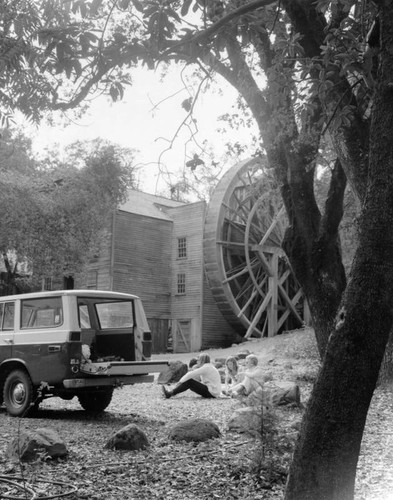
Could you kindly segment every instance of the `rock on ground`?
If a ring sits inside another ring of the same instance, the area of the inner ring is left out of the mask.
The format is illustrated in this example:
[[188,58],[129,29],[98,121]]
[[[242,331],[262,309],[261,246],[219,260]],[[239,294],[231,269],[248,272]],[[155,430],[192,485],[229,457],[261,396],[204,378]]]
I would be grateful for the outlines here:
[[42,456],[53,458],[65,457],[68,453],[67,447],[59,435],[54,429],[48,428],[40,428],[35,430],[31,430],[21,431],[18,436],[9,443],[6,452],[6,456],[11,460],[21,460],[23,461],[34,460]]
[[188,372],[188,368],[186,364],[181,361],[177,360],[178,361],[169,361],[168,367],[165,371],[160,373],[157,382],[160,384],[168,384],[178,382],[182,376]]
[[178,441],[189,441],[200,442],[219,437],[221,433],[218,427],[214,422],[204,419],[192,419],[184,421],[178,423],[171,428],[169,432],[169,438]]
[[295,404],[299,406],[301,402],[299,386],[295,383],[290,381],[266,381],[261,388],[261,390],[253,391],[244,402],[249,406],[256,406],[262,404],[267,407],[287,405],[288,404]]
[[134,424],[129,424],[116,432],[112,435],[104,447],[109,449],[128,450],[138,450],[147,448],[149,444],[147,437],[143,431],[139,427]]
[[236,409],[231,416],[228,422],[228,430],[229,430],[241,433],[250,433],[252,434],[261,433],[263,420],[262,418],[261,409],[258,407],[241,407],[243,408]]

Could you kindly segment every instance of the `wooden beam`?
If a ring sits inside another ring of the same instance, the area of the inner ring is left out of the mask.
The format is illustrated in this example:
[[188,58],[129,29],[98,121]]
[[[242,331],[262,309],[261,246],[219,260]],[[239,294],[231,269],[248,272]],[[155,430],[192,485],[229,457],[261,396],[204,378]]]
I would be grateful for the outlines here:
[[281,284],[278,284],[279,291],[281,296],[289,307],[292,312],[295,316],[300,322],[301,323],[303,323],[303,320],[296,309],[294,304],[296,304],[302,295],[302,292],[300,288],[292,300],[291,298],[290,298]]
[[270,289],[254,317],[250,323],[250,324],[245,335],[245,338],[249,338],[256,327],[256,325],[260,319],[262,315],[262,314],[266,309],[271,298],[271,294]]
[[255,287],[253,291],[250,296],[250,297],[246,303],[240,311],[239,310],[238,317],[239,317],[242,315],[249,306],[254,299],[260,292]]
[[278,287],[278,254],[273,254],[271,261],[271,266],[273,273],[273,275],[269,277],[269,292],[271,293],[271,297],[270,305],[268,313],[268,337],[271,337],[277,334],[278,329],[277,324],[277,317]]
[[276,215],[273,219],[272,222],[269,227],[265,233],[265,234],[260,242],[261,247],[262,246],[265,245],[266,241],[267,241],[278,222],[279,218],[283,215],[285,208],[284,210],[284,206],[283,206]]

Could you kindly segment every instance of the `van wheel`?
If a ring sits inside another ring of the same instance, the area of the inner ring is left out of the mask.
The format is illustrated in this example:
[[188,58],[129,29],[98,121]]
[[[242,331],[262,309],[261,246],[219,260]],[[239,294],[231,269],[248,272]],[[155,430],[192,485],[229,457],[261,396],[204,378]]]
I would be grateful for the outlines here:
[[113,389],[108,389],[110,390],[89,392],[79,394],[78,397],[80,405],[87,411],[92,412],[102,412],[107,408],[111,401],[113,393]]
[[7,377],[4,384],[3,395],[4,403],[8,413],[13,416],[21,417],[26,416],[28,412],[31,408],[31,404],[33,400],[33,388],[31,380],[27,373],[22,370],[14,370]]

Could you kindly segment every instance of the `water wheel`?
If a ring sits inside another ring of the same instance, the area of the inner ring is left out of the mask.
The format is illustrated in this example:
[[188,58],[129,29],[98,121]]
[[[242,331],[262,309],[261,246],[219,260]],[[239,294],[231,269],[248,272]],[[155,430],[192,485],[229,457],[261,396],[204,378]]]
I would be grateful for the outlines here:
[[255,336],[259,337],[272,336],[285,329],[297,328],[303,324],[303,294],[292,272],[287,258],[281,247],[281,243],[287,222],[286,216],[278,190],[262,159],[251,159],[240,163],[231,168],[223,177],[217,186],[210,201],[205,221],[203,242],[205,269],[211,291],[222,314],[238,333],[246,337]]

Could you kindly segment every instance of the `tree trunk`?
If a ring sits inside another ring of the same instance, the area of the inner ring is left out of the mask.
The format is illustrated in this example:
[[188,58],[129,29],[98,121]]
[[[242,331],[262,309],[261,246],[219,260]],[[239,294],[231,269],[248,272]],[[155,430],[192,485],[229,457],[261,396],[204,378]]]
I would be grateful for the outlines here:
[[5,278],[5,285],[3,291],[3,295],[12,295],[18,293],[18,288],[15,281],[17,269],[17,265],[16,264],[13,270],[9,260],[6,252],[3,252],[2,255],[4,263],[6,269]]
[[[323,216],[319,217],[309,209],[310,203],[305,202],[306,198],[305,194],[289,183],[287,189],[282,193],[285,201],[288,197],[285,191],[290,191],[290,202],[286,201],[287,211],[290,215],[290,226],[286,232],[283,243],[283,247],[288,257],[309,304],[319,352],[322,360],[325,352],[329,336],[332,330],[342,294],[346,285],[346,278],[341,255],[338,231],[343,212],[343,200],[346,184],[346,177],[339,161],[336,161],[332,176]],[[295,206],[306,205],[303,213],[290,214],[293,210],[288,206],[289,202]],[[299,222],[305,218],[315,218],[308,226]]]
[[384,356],[379,374],[378,385],[382,385],[390,383],[393,381],[393,330],[390,333],[388,342],[385,351]]
[[393,0],[381,1],[381,46],[379,74],[371,125],[369,176],[366,199],[360,224],[359,246],[355,257],[350,281],[345,292],[335,328],[330,337],[322,367],[309,402],[291,467],[285,496],[285,500],[353,500],[357,461],[369,406],[377,381],[380,368],[393,320],[393,234],[392,230],[393,212],[393,178],[391,174],[393,160]]

